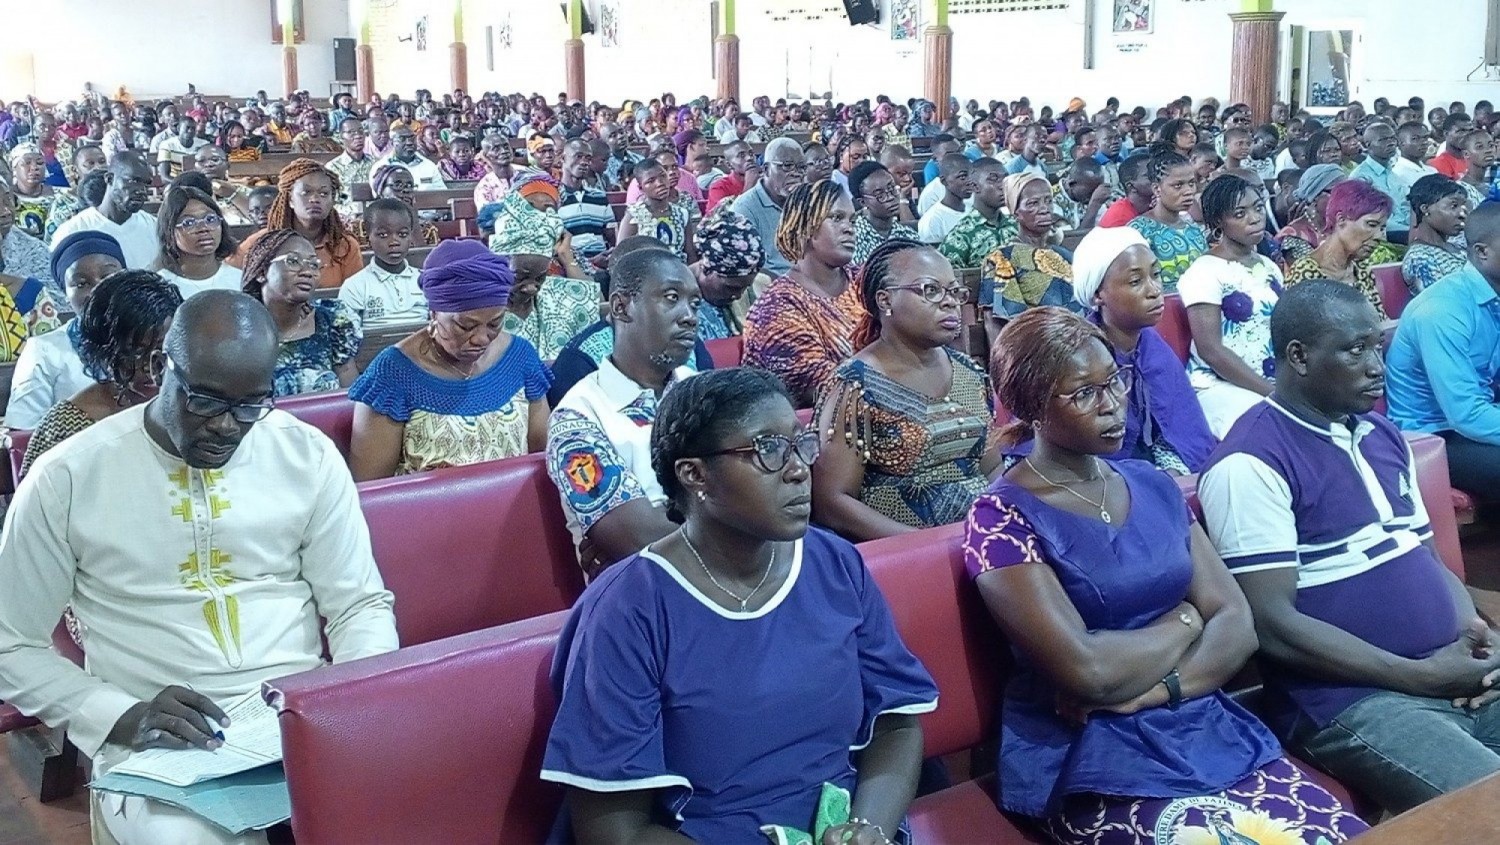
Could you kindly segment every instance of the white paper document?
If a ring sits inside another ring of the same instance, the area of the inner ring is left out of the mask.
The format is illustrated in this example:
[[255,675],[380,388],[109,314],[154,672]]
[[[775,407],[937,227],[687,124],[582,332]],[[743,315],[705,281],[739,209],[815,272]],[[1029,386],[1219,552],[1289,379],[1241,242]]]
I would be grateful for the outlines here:
[[135,753],[122,763],[110,770],[111,774],[133,775],[176,786],[186,786],[278,762],[282,759],[277,712],[263,701],[258,688],[223,708],[231,724],[222,728],[210,719],[210,725],[224,734],[224,745],[213,751],[196,748],[178,750],[157,748]]

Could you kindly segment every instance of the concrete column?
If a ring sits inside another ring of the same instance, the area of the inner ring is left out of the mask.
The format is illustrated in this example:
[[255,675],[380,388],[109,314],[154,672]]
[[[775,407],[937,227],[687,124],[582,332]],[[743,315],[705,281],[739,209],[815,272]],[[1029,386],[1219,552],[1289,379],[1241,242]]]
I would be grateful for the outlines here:
[[283,45],[283,89],[286,95],[299,89],[298,64],[292,3],[287,0],[282,0],[279,6],[279,14],[282,25]]
[[1256,123],[1268,122],[1272,105],[1276,99],[1279,70],[1279,25],[1285,13],[1267,10],[1230,13],[1233,27],[1231,58],[1230,101],[1248,103]]
[[936,120],[940,123],[950,115],[949,102],[952,89],[952,45],[953,31],[948,25],[948,0],[933,0],[932,24],[924,32],[924,97],[936,105]]
[[935,104],[937,111],[936,121],[940,124],[950,115],[949,103],[952,87],[952,46],[953,30],[945,25],[928,27],[924,32],[924,98]]
[[585,59],[584,44],[582,40],[583,16],[583,0],[570,0],[568,7],[568,14],[571,36],[564,44],[566,92],[569,99],[583,101],[585,97]]
[[468,92],[468,60],[464,29],[463,0],[453,0],[454,4],[454,39],[450,46],[450,87]]
[[373,72],[373,48],[371,44],[368,0],[354,0],[359,10],[360,22],[357,34],[356,59],[356,99],[359,113],[363,115],[365,106],[372,97],[375,89]]
[[570,100],[585,101],[585,61],[584,42],[579,38],[566,40],[564,45],[566,77],[565,89]]
[[739,39],[736,33],[736,17],[735,0],[720,0],[720,34],[715,43],[715,59],[717,71],[717,97],[721,100],[733,98],[738,103],[740,90],[739,77]]

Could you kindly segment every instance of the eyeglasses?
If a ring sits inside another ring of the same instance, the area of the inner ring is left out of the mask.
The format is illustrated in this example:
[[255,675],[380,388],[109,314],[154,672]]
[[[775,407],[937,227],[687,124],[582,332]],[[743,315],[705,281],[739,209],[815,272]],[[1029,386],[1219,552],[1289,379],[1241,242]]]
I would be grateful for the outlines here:
[[186,217],[182,218],[175,224],[175,228],[183,231],[199,228],[214,228],[220,226],[222,220],[218,215],[210,214],[200,218],[192,217]]
[[764,434],[753,437],[750,445],[716,451],[702,455],[706,457],[733,454],[750,454],[755,463],[766,473],[776,473],[785,469],[794,451],[805,466],[810,467],[816,460],[822,447],[817,431],[804,431],[792,438],[777,434]]
[[306,268],[315,272],[320,271],[325,265],[321,259],[315,256],[311,257],[301,256],[293,252],[272,258],[272,263],[282,262],[291,271],[296,272]]
[[1068,394],[1055,394],[1058,398],[1067,399],[1077,411],[1088,411],[1100,407],[1103,397],[1107,394],[1118,403],[1131,391],[1135,374],[1134,367],[1121,367],[1113,375],[1106,383],[1086,385]]
[[772,160],[767,162],[767,164],[774,165],[779,168],[797,173],[803,173],[808,170],[808,166],[804,163],[789,162]]
[[877,199],[884,200],[890,200],[900,197],[900,190],[894,185],[884,189],[879,189],[869,192],[869,195]]
[[949,296],[959,305],[965,304],[969,298],[969,290],[964,286],[944,287],[932,281],[919,284],[897,285],[886,286],[885,290],[904,290],[916,292],[926,301],[932,304],[942,304]]
[[206,419],[213,419],[228,413],[238,424],[252,424],[265,418],[274,408],[274,399],[270,397],[255,403],[235,403],[193,391],[177,371],[177,366],[170,356],[166,356],[166,369],[176,374],[175,380],[187,398],[185,407],[189,414]]

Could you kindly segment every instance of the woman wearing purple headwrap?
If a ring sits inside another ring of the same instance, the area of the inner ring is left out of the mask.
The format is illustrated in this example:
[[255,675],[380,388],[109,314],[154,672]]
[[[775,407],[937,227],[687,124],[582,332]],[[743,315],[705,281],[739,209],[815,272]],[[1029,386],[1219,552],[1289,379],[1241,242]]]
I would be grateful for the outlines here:
[[427,326],[379,353],[348,393],[356,403],[350,462],[355,479],[361,481],[426,470],[508,458],[544,448],[549,407],[544,396],[553,379],[530,343],[503,330],[503,320],[516,277],[509,261],[474,240],[444,240],[426,259],[419,281],[431,315]]

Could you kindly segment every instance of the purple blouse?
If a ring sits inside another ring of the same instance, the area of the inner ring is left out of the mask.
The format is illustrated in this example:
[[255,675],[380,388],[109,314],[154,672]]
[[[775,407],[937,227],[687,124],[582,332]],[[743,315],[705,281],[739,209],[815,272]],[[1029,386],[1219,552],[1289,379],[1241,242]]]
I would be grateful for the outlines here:
[[[1062,720],[1056,713],[1056,687],[1027,654],[1014,649],[1015,666],[1001,700],[998,799],[1003,808],[1037,818],[1055,813],[1066,795],[1084,793],[1133,798],[1171,798],[1209,794],[1226,788],[1283,754],[1278,742],[1265,726],[1220,691],[1184,702],[1176,711],[1161,706],[1129,715],[1095,712],[1082,727]],[[971,578],[977,579],[991,570],[1025,563],[1050,566],[1089,630],[1132,630],[1144,627],[1185,600],[1192,576],[1189,527],[1191,516],[1174,481],[1144,461],[1111,462],[1130,490],[1131,510],[1120,526],[1054,508],[1003,476],[975,503],[966,525],[965,564]]]

